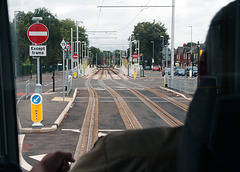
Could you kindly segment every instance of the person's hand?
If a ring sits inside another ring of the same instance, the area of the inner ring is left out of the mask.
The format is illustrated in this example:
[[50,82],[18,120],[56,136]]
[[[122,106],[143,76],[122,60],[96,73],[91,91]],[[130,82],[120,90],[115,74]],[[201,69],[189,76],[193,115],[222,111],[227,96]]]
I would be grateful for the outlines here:
[[64,172],[68,171],[70,168],[69,162],[75,162],[75,161],[71,153],[67,152],[64,152],[59,151],[51,153],[50,153],[45,156],[41,161],[34,165],[31,171],[32,172],[56,172],[54,171]]

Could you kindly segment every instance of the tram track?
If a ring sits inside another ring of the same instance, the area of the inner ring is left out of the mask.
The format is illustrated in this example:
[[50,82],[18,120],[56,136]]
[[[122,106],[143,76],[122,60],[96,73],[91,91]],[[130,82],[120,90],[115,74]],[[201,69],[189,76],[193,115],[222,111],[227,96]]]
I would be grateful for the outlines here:
[[[98,70],[91,75],[85,82],[85,86],[87,87],[89,94],[89,99],[88,104],[85,115],[82,125],[81,129],[81,133],[78,142],[75,153],[75,159],[78,159],[92,148],[94,144],[98,137],[98,115],[99,111],[98,102],[98,95],[96,91],[91,85],[91,79],[96,75],[100,74],[98,78],[98,80],[99,84],[109,92],[113,97],[118,109],[127,130],[128,129],[137,129],[142,128],[141,124],[138,121],[126,103],[120,95],[115,91],[109,87],[103,82],[103,78],[108,75],[106,73],[107,70],[103,69],[102,70]],[[111,77],[110,73],[109,76]]]
[[[154,94],[173,104],[174,105],[187,112],[188,110],[188,105],[182,103],[164,94],[159,92],[159,91],[153,89],[139,84],[131,82],[127,80],[127,82],[131,83],[129,84],[134,84],[134,85],[143,87],[146,90],[153,93]],[[119,74],[118,73],[112,70],[109,70],[115,74]],[[119,77],[121,77],[120,75]]]
[[[98,115],[99,111],[98,106],[98,95],[95,89],[91,85],[91,80],[94,76],[98,75],[98,83],[106,90],[110,93],[113,98],[116,105],[126,128],[127,129],[138,129],[143,128],[123,98],[113,89],[108,86],[104,83],[103,79],[107,77],[117,84],[126,88],[131,92],[158,115],[162,119],[171,127],[178,127],[184,124],[181,122],[166,111],[137,90],[128,86],[127,85],[117,81],[113,78],[112,73],[117,74],[119,78],[123,78],[112,70],[106,69],[101,69],[93,73],[85,82],[87,88],[89,93],[89,99],[87,108],[83,122],[81,132],[76,150],[78,151],[77,156],[74,158],[78,159],[92,148],[94,143],[98,137]],[[161,93],[156,90],[140,85],[142,87],[146,90],[153,93],[158,96],[161,97],[176,106],[187,112],[187,106],[162,93]],[[137,84],[130,82],[132,84],[138,85]]]
[[131,88],[130,87],[115,80],[111,80],[117,84],[127,88],[130,91],[135,95],[151,109],[160,117],[166,122],[169,126],[174,127],[182,126],[184,124],[181,122],[166,111],[148,98],[144,95],[135,89]]
[[74,158],[77,159],[78,159],[92,148],[94,144],[98,137],[98,111],[99,113],[98,104],[98,95],[96,91],[91,85],[91,78],[98,73],[99,73],[100,70],[99,70],[94,73],[94,74],[90,76],[90,78],[85,81],[85,84],[88,90],[89,94],[89,99],[87,108],[83,122],[81,129],[81,132],[76,149]]
[[[104,83],[102,79],[97,81],[100,82],[98,83],[112,95],[112,97],[113,97],[118,109],[124,123],[126,127],[126,129],[136,129],[143,128],[131,110],[128,106],[127,104],[121,96],[114,90],[105,84]],[[108,73],[110,75],[111,79],[112,77],[110,73]],[[103,70],[104,72],[102,73],[107,72],[104,70]],[[106,71],[108,72],[108,70]]]

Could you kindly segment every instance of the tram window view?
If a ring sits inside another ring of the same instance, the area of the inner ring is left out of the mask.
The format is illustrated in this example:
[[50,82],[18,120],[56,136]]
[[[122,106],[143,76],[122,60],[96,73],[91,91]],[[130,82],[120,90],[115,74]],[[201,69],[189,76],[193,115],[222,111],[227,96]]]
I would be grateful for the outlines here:
[[59,1],[0,0],[0,86],[1,92],[0,111],[0,171],[100,171],[179,171],[183,172],[204,171],[239,171],[239,144],[237,137],[239,114],[238,105],[240,101],[239,59],[240,1],[225,0],[219,1],[210,0],[207,2],[183,0],[179,1],[135,0],[123,0]]

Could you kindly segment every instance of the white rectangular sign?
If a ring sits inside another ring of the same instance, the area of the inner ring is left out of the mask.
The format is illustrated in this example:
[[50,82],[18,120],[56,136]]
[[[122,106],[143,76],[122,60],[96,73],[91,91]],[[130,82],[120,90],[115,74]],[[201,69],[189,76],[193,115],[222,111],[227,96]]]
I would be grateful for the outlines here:
[[30,45],[29,48],[29,56],[36,56],[34,57],[42,56],[46,56],[47,52],[46,47],[46,45]]

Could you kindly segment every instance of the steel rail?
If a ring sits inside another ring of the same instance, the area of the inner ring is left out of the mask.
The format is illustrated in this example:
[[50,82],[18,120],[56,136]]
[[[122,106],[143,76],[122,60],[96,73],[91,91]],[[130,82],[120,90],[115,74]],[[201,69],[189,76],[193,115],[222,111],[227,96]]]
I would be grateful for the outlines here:
[[[168,101],[174,105],[178,107],[187,112],[188,110],[188,105],[187,105],[175,100],[172,98],[162,93],[158,92],[158,91],[148,87],[135,83],[131,82],[127,80],[127,82],[128,82],[135,85],[143,87],[144,89],[149,91],[150,92],[151,92],[160,97],[161,97],[167,101]],[[113,73],[118,75],[118,73],[112,70],[111,70]],[[121,77],[120,74],[119,77]]]
[[156,90],[152,89],[148,87],[144,88],[149,91],[150,92],[151,92],[160,97],[161,97],[166,100],[178,107],[187,112],[188,110],[188,105],[182,103],[178,101],[177,101],[174,99],[164,94],[159,92]]
[[[99,84],[111,94],[114,99],[115,102],[119,111],[123,121],[127,129],[136,129],[143,128],[133,113],[124,100],[115,90],[106,85],[103,81],[104,80],[98,80]],[[109,72],[110,77],[112,78],[111,74]]]
[[135,89],[131,88],[130,87],[115,80],[111,80],[121,86],[125,87],[134,94],[142,101],[151,109],[160,117],[169,125],[172,127],[182,126],[184,124],[181,122],[177,119],[167,112],[162,108],[160,107],[155,103],[148,98],[144,95]]
[[78,151],[78,152],[75,158],[78,159],[92,148],[94,144],[98,137],[98,97],[97,93],[90,83],[91,81],[91,78],[99,72],[99,70],[93,74],[90,78],[90,79],[86,80],[85,84],[88,89],[89,95],[89,99],[87,108],[83,122],[81,129],[81,133],[79,139],[76,150]]

